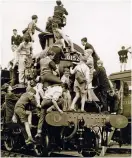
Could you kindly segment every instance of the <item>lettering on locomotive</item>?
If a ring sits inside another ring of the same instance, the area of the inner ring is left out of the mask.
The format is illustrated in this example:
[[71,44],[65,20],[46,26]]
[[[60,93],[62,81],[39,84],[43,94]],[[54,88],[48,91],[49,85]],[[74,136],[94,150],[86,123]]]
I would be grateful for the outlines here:
[[79,62],[80,60],[78,56],[76,55],[66,55],[66,57],[64,58],[62,58],[62,60],[71,61]]

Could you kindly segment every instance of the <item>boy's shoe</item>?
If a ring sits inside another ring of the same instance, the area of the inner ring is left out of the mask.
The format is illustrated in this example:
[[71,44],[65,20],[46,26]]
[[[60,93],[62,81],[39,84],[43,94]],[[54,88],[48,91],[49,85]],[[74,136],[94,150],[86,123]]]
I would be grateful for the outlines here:
[[85,110],[81,109],[80,112],[87,112]]
[[74,112],[76,112],[76,109],[74,109],[70,108],[69,111]]
[[35,143],[35,142],[32,137],[30,137],[24,142],[28,145],[34,143]]
[[37,133],[35,137],[37,139],[41,138],[41,133]]
[[82,112],[80,113],[85,112],[87,111],[84,110],[78,109],[77,112]]
[[116,115],[118,113],[115,112],[110,113]]

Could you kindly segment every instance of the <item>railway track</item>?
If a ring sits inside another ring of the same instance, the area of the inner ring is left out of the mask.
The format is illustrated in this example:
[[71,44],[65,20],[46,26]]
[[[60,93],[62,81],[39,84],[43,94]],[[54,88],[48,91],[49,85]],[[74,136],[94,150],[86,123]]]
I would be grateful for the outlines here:
[[32,157],[33,158],[34,156],[23,154],[16,152],[10,152],[5,150],[1,150],[1,157]]
[[[113,148],[109,148],[108,147],[107,152],[104,157],[130,157],[131,155],[131,149],[130,145],[128,148],[128,146],[124,146],[120,148],[116,146],[111,147]],[[83,157],[81,153],[80,155],[77,151],[63,151],[59,152],[51,152],[50,156],[48,157]],[[10,152],[2,149],[1,152],[1,157],[32,157],[32,158],[36,156],[34,156],[29,154],[19,153],[21,151],[17,152]],[[96,157],[99,157],[99,155],[96,155]]]

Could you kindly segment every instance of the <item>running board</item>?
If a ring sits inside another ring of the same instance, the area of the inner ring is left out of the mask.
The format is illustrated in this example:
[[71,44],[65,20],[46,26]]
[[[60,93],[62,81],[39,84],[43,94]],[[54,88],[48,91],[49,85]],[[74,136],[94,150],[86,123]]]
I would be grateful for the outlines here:
[[98,127],[102,127],[108,124],[115,128],[123,128],[127,126],[128,124],[128,120],[125,116],[121,115],[117,115],[105,114],[101,113],[101,114],[92,113],[82,112],[63,112],[63,114],[60,114],[60,113],[56,111],[52,111],[46,115],[46,121],[49,125],[56,126],[68,126],[72,123],[76,124],[79,120],[84,120],[84,126],[88,128],[98,126]]

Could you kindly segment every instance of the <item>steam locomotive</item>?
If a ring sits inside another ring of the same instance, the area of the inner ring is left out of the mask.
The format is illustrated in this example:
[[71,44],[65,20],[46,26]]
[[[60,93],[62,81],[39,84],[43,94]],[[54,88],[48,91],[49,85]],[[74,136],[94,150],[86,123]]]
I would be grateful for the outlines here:
[[[36,140],[36,142],[26,146],[23,134],[23,127],[19,124],[15,123],[5,124],[4,113],[2,113],[1,128],[2,144],[5,149],[9,151],[29,152],[38,157],[43,156],[50,156],[50,153],[54,151],[71,150],[77,151],[83,155],[83,156],[87,156],[92,157],[100,154],[99,151],[100,146],[108,146],[111,139],[113,135],[118,129],[122,129],[120,131],[124,132],[125,127],[129,127],[128,120],[130,119],[126,114],[127,108],[130,110],[130,106],[126,108],[124,108],[122,115],[108,114],[99,111],[98,106],[99,103],[95,102],[86,102],[85,109],[86,112],[70,112],[66,111],[62,114],[56,111],[53,111],[47,114],[45,120],[46,120],[43,126],[43,132],[41,140]],[[74,54],[72,55],[67,55],[67,57],[61,61],[61,67],[60,71],[63,72],[63,67],[73,61],[79,62],[79,58]],[[14,88],[14,93],[21,93],[26,91],[26,87],[18,84]],[[45,35],[46,41],[46,46],[52,45],[53,40],[53,36]],[[3,74],[6,73],[6,79],[2,74],[2,84],[9,81],[9,71],[3,71]],[[33,116],[32,124],[37,127],[38,121],[38,116],[34,111]],[[84,52],[78,45],[74,44],[74,49],[78,52]],[[32,128],[32,134],[34,137],[37,132],[37,128]],[[111,75],[109,79],[114,80],[114,75]],[[120,138],[118,140],[121,144]],[[130,112],[128,116],[130,117]],[[124,101],[123,103],[122,105],[124,105]]]

